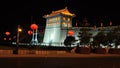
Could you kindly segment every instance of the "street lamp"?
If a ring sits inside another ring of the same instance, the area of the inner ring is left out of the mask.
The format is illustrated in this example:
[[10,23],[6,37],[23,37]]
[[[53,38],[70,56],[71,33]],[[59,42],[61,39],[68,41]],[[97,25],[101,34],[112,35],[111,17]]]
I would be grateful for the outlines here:
[[22,28],[21,30],[20,25],[18,25],[17,32],[17,48],[19,43],[19,37],[21,31],[22,33]]
[[17,47],[16,46],[15,54],[19,54],[18,53],[19,41],[20,32],[22,32],[22,28],[21,30],[20,25],[18,25],[17,30],[17,39],[16,43]]

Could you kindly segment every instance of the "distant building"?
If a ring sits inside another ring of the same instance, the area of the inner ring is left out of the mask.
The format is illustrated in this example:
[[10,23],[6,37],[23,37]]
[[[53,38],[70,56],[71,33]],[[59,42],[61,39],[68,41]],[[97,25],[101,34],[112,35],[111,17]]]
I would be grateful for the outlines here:
[[[60,10],[54,11],[52,11],[52,13],[45,15],[42,17],[46,18],[46,26],[44,36],[43,43],[41,44],[48,46],[64,46],[64,45],[63,43],[67,35],[67,33],[69,30],[73,30],[74,31],[74,35],[76,39],[80,39],[78,37],[78,33],[79,33],[81,28],[84,28],[91,29],[90,32],[91,34],[92,32],[92,36],[95,36],[101,29],[105,31],[106,34],[109,30],[110,30],[117,27],[118,26],[111,26],[113,27],[107,26],[109,27],[104,27],[103,25],[100,27],[95,27],[97,26],[91,27],[86,27],[88,26],[84,27],[73,27],[72,24],[72,20],[75,16],[75,14],[69,12],[67,8],[65,8]],[[90,41],[93,41],[93,39],[92,37]]]

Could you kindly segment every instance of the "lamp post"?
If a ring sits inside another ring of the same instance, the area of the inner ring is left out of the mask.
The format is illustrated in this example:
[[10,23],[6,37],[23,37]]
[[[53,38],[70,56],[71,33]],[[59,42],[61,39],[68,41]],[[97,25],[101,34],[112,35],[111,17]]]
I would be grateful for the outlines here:
[[18,54],[19,43],[19,39],[20,33],[22,30],[20,27],[20,25],[18,25],[17,30],[17,39],[16,43],[17,47],[16,46],[15,54]]

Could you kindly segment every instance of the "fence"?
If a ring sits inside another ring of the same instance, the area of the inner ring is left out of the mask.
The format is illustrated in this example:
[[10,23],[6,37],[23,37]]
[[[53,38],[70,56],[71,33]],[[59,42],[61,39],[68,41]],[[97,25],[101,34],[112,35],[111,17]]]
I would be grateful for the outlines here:
[[[33,54],[39,55],[44,54],[62,54],[66,53],[66,51],[60,50],[61,51],[57,50],[18,50],[18,54],[20,55]],[[2,55],[13,54],[13,50],[0,50],[0,55]]]

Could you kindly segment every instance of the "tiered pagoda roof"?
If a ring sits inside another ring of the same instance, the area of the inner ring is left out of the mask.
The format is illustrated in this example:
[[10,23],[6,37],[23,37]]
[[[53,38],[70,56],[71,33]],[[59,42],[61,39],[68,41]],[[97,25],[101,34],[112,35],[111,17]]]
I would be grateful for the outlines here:
[[51,14],[48,14],[44,16],[45,18],[48,17],[54,16],[60,14],[71,16],[75,16],[75,14],[70,13],[67,8],[68,7],[65,8],[60,10],[54,11],[53,10]]

